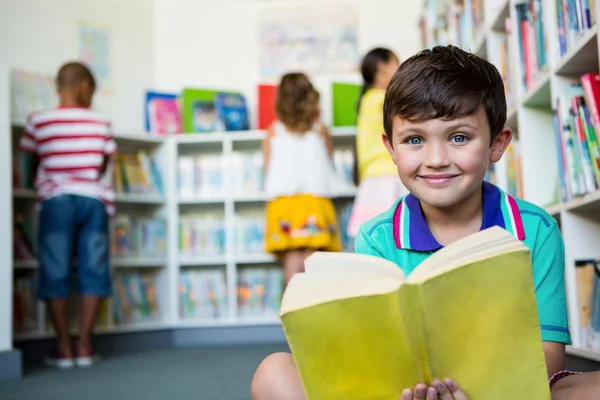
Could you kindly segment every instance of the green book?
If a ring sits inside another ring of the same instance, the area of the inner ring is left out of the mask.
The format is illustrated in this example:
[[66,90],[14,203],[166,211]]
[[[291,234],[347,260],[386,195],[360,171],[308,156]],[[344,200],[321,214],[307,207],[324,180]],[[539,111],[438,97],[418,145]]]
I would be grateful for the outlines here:
[[347,126],[355,126],[357,118],[357,106],[361,90],[361,86],[357,84],[347,83],[332,83],[332,96],[333,124],[334,127]]

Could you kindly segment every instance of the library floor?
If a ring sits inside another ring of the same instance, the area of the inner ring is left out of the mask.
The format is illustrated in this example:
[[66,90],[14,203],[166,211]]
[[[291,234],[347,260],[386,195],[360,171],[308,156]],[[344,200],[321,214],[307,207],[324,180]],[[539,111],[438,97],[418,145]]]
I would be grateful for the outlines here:
[[147,400],[250,400],[249,386],[255,369],[266,356],[274,352],[288,350],[284,343],[275,345],[252,345],[229,347],[187,347],[108,356],[101,363],[86,369],[55,370],[42,366],[26,368],[23,380],[0,383],[0,399],[5,400],[130,400],[134,399]]
[[[261,361],[269,354],[280,351],[288,351],[285,343],[273,345],[258,345],[202,347],[184,347],[108,356],[102,362],[91,368],[84,369],[56,370],[43,366],[27,367],[23,380],[0,383],[0,400],[136,400],[250,400],[249,386],[254,372]],[[585,371],[600,370],[600,364],[567,356],[567,367],[576,370]]]

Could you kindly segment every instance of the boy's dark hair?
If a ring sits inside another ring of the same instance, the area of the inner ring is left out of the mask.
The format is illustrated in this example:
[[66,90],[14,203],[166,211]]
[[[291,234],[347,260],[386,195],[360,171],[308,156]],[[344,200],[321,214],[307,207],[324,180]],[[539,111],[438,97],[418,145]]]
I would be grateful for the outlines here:
[[69,62],[60,67],[56,80],[57,87],[60,88],[72,87],[83,81],[87,81],[90,85],[92,90],[94,90],[96,86],[95,80],[92,73],[89,68],[82,63],[78,62]]
[[411,121],[423,121],[433,119],[451,119],[471,114],[476,111],[479,106],[483,104],[489,123],[492,141],[497,137],[506,123],[507,109],[503,80],[498,70],[488,61],[476,55],[451,45],[446,46],[438,46],[420,52],[403,62],[392,79],[386,91],[383,110],[385,132],[392,144],[392,133],[393,121],[395,117]]

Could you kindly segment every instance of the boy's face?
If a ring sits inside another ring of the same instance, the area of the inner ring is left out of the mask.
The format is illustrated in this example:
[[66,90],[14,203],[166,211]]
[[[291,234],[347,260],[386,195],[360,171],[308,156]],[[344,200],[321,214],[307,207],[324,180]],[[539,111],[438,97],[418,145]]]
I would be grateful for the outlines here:
[[392,144],[383,133],[384,143],[398,169],[399,176],[409,191],[423,202],[437,208],[443,208],[455,205],[466,199],[480,188],[490,162],[494,163],[500,160],[512,137],[511,128],[504,128],[490,147],[491,136],[488,120],[484,109],[481,105],[474,114],[450,120],[435,119],[419,122],[412,122],[398,118],[394,118]]

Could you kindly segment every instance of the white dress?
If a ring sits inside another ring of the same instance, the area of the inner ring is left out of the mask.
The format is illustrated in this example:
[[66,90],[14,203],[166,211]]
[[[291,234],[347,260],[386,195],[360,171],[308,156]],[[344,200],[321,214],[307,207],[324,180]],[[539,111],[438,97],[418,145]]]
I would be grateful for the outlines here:
[[309,194],[320,197],[331,197],[335,188],[336,180],[331,160],[327,153],[325,139],[319,132],[319,126],[315,125],[313,129],[302,134],[289,132],[283,123],[276,121],[274,125],[274,134],[270,140],[270,157],[268,161],[268,168],[265,180],[265,192],[270,200],[278,197],[302,194]]

